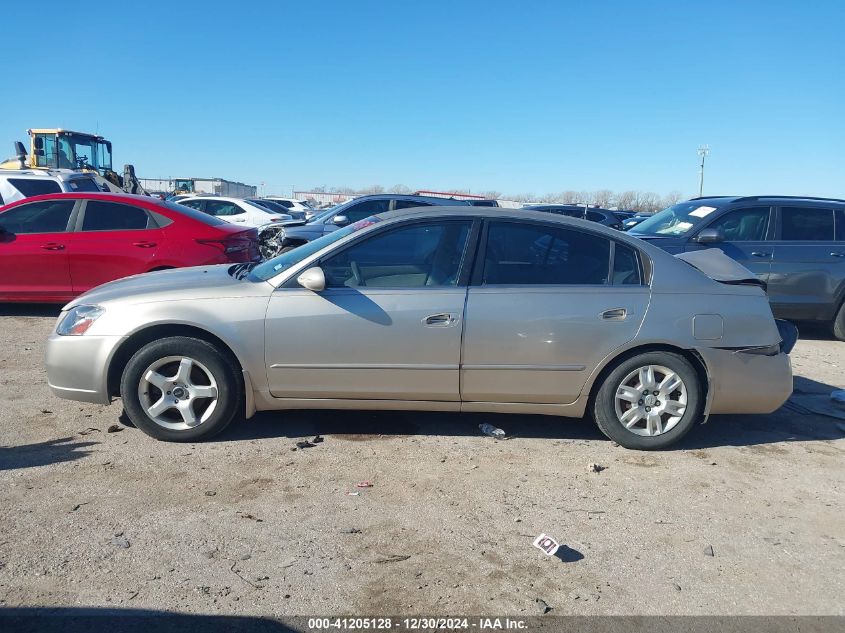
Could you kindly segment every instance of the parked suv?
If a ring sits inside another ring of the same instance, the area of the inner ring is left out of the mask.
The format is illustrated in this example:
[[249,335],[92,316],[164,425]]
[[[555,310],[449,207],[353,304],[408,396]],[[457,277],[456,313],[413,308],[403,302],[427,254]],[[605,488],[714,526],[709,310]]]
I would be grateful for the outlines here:
[[56,170],[16,169],[10,170],[2,169],[0,173],[0,206],[22,199],[44,194],[61,193],[101,192],[100,188],[90,174],[82,173],[69,170]]
[[286,252],[340,228],[377,214],[408,208],[430,206],[470,206],[466,200],[447,200],[437,197],[391,194],[376,194],[359,197],[321,212],[306,222],[294,223],[285,223],[283,247],[280,252]]
[[557,214],[569,217],[579,218],[598,223],[618,230],[622,230],[622,220],[617,216],[615,212],[605,209],[597,208],[593,208],[575,205],[544,204],[545,205],[535,205],[523,207],[523,209]]
[[747,196],[743,197],[704,197],[679,203],[652,216],[631,229],[630,234],[649,241],[672,253],[716,247],[754,272],[767,284],[770,301],[775,316],[795,320],[831,322],[836,338],[845,340],[845,217],[845,200],[820,198],[779,196]]

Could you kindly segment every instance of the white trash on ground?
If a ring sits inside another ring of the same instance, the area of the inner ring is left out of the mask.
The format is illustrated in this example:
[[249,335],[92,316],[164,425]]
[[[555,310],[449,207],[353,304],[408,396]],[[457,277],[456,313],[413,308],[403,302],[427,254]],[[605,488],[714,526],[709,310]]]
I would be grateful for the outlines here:
[[835,390],[830,393],[830,399],[837,404],[845,406],[845,390]]
[[533,545],[549,556],[553,556],[558,550],[560,546],[558,542],[544,533],[542,533],[537,537],[533,543]]
[[493,437],[497,439],[505,439],[506,435],[505,431],[492,425],[488,423],[479,424],[479,428],[482,433],[488,436]]

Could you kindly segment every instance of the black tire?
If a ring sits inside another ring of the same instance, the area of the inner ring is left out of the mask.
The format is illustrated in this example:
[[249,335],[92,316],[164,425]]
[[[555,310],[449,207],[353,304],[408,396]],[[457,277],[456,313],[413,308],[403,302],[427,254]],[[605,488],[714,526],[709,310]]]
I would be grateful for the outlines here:
[[[661,351],[642,353],[622,361],[606,375],[594,399],[592,407],[594,418],[600,430],[609,438],[625,448],[637,450],[656,450],[668,447],[678,441],[690,431],[696,422],[700,420],[704,404],[704,393],[698,373],[688,360],[678,354]],[[675,425],[667,431],[657,435],[647,436],[639,435],[626,428],[617,415],[615,407],[616,393],[626,377],[640,368],[649,365],[662,366],[674,372],[682,380],[687,392],[686,408]]]
[[[135,426],[151,437],[161,440],[176,442],[191,442],[212,437],[226,428],[236,415],[243,402],[243,382],[235,360],[225,351],[206,341],[190,337],[176,336],[154,341],[144,346],[133,355],[123,370],[120,390],[125,411]],[[177,356],[189,358],[201,364],[210,373],[217,385],[217,404],[208,418],[192,428],[176,430],[163,427],[147,414],[142,404],[138,393],[143,373],[156,362],[166,358]]]
[[845,302],[842,303],[833,322],[833,334],[836,339],[841,341],[845,341]]

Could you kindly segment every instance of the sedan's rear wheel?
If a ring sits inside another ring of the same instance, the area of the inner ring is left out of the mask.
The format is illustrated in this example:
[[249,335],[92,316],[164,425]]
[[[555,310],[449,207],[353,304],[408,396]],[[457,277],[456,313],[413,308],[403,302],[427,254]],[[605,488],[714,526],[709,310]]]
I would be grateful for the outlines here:
[[153,342],[143,347],[130,359],[122,374],[121,391],[125,410],[134,424],[147,434],[158,439],[172,441],[194,441],[209,437],[223,430],[232,420],[242,399],[242,388],[237,369],[229,356],[206,341],[187,337],[172,337]]
[[677,441],[686,434],[700,417],[703,404],[702,389],[697,372],[683,356],[667,352],[650,352],[624,360],[606,376],[595,398],[593,409],[596,422],[604,434],[626,448],[645,450],[664,448]]
[[833,333],[836,339],[841,341],[845,341],[845,302],[842,303],[833,322]]

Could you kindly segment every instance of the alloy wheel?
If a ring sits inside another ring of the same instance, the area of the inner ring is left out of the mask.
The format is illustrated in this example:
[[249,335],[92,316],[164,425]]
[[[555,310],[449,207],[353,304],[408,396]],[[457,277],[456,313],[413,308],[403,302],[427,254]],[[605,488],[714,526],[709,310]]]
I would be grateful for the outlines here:
[[621,382],[615,391],[614,404],[615,411],[618,421],[629,431],[640,436],[654,436],[666,433],[678,424],[686,411],[688,399],[687,388],[680,376],[674,371],[662,365],[645,365],[629,373]]
[[138,388],[138,395],[141,406],[148,417],[158,425],[171,430],[183,430],[196,427],[210,418],[218,404],[218,388],[214,377],[207,367],[194,359],[183,356],[168,356],[155,361],[144,370]]

